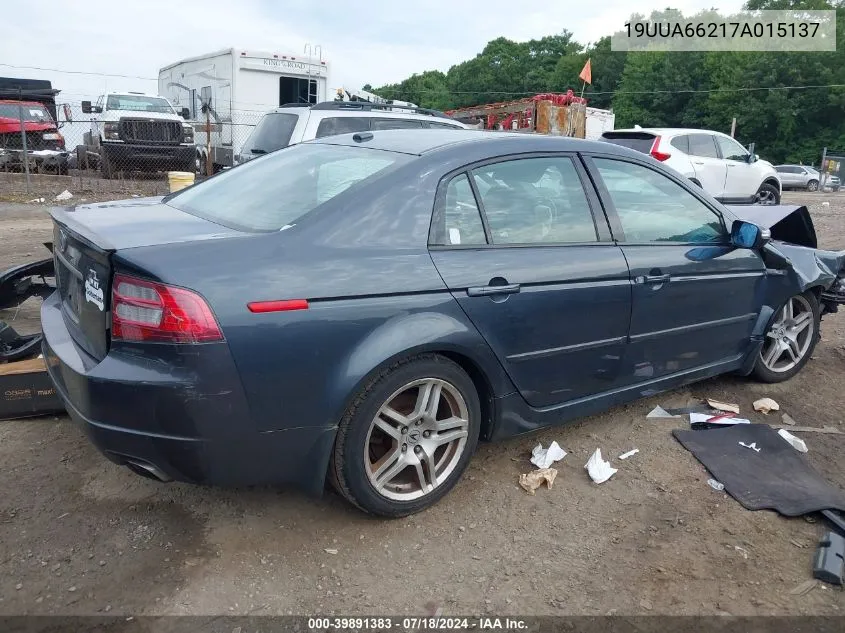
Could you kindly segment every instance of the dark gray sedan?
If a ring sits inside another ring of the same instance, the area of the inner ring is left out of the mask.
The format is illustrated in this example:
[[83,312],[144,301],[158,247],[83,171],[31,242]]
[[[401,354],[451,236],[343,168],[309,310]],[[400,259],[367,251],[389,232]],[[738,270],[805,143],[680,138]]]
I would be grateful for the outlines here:
[[57,292],[43,304],[44,356],[68,411],[109,459],[155,479],[222,484],[294,484],[319,493],[328,477],[347,500],[374,514],[401,517],[440,500],[459,479],[479,441],[494,440],[557,424],[647,395],[730,371],[773,382],[790,378],[807,362],[819,337],[820,315],[836,308],[844,253],[818,252],[806,209],[774,227],[745,222],[682,177],[643,154],[610,144],[521,134],[402,130],[331,137],[270,153],[171,196],[54,210]]

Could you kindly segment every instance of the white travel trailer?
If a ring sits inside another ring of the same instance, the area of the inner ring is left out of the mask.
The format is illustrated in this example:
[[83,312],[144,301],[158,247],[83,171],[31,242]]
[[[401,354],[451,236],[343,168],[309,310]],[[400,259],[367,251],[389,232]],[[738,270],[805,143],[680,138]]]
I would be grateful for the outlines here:
[[159,94],[167,98],[178,109],[188,107],[194,125],[197,150],[197,170],[202,171],[208,155],[215,169],[233,165],[233,159],[262,115],[273,108],[289,104],[312,104],[328,100],[328,83],[329,65],[322,57],[319,45],[313,49],[308,45],[304,55],[260,52],[231,48],[187,59],[168,65],[159,71]]

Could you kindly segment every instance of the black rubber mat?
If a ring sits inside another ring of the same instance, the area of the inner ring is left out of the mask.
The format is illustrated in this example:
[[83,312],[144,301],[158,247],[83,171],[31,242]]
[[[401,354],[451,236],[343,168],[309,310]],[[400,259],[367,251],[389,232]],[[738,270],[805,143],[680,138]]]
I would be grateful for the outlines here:
[[[722,429],[700,430],[673,430],[674,437],[703,464],[715,479],[723,483],[727,492],[748,510],[772,509],[786,516],[797,516],[826,509],[845,511],[845,491],[823,479],[810,465],[806,457],[778,435],[776,430],[766,424],[744,424]],[[743,446],[739,442],[759,448],[759,452]]]

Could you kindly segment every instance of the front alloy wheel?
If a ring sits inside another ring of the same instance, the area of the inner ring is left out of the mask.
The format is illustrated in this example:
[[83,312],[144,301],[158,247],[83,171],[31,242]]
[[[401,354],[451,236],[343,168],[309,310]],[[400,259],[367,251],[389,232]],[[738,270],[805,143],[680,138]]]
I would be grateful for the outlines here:
[[339,426],[329,472],[330,479],[339,492],[350,501],[367,512],[389,517],[405,516],[421,510],[435,503],[453,487],[466,467],[477,443],[480,424],[480,401],[473,382],[459,365],[439,355],[427,354],[401,361],[383,371],[358,393]]
[[791,297],[778,312],[771,323],[759,355],[755,375],[766,382],[778,382],[793,377],[808,360],[818,339],[819,312],[818,301],[811,292]]

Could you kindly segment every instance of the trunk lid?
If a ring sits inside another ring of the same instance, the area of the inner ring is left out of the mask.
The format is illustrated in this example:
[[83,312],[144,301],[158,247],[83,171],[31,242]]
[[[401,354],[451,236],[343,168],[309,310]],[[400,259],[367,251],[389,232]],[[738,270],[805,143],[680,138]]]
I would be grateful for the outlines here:
[[54,223],[53,248],[57,291],[61,299],[62,311],[71,336],[82,349],[97,360],[104,358],[108,351],[111,325],[110,305],[113,270],[112,256],[116,251],[132,248],[248,235],[188,214],[163,204],[160,197],[53,209],[51,213]]

